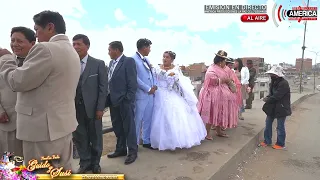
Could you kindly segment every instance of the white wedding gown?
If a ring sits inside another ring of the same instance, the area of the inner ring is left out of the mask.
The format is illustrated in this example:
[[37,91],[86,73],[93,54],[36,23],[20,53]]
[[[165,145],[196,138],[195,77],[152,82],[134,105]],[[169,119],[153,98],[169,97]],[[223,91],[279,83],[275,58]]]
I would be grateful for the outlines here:
[[[181,73],[179,66],[178,66],[166,72],[159,68],[153,68],[154,74],[156,76],[158,89],[155,94],[154,109],[150,138],[152,147],[161,150],[174,150],[177,148],[189,148],[193,146],[200,145],[202,140],[205,140],[206,132],[205,126],[197,110],[196,105],[198,101],[193,91],[194,88],[190,80]],[[172,72],[176,74],[172,77],[168,75]]]

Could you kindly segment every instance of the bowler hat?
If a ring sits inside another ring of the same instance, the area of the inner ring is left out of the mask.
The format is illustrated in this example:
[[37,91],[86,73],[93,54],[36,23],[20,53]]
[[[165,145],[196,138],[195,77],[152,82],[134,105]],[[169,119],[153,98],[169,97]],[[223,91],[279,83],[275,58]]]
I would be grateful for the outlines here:
[[217,56],[221,57],[225,59],[230,59],[226,56],[228,55],[227,52],[223,51],[224,50],[219,50],[218,53],[214,54]]
[[227,64],[228,63],[230,63],[234,64],[234,59],[233,58],[230,58],[226,59]]

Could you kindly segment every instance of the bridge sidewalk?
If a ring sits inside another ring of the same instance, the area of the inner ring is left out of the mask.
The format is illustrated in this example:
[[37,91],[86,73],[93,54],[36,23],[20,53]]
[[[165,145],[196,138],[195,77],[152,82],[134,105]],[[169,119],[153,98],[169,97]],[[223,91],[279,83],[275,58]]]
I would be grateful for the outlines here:
[[[101,159],[102,173],[124,173],[129,180],[198,180],[217,179],[222,180],[223,177],[228,177],[229,173],[235,170],[238,164],[251,155],[256,146],[261,138],[262,132],[264,125],[265,115],[261,109],[263,102],[260,100],[254,100],[254,109],[248,110],[244,113],[245,120],[239,122],[239,126],[234,129],[229,129],[225,132],[231,137],[227,138],[223,138],[215,137],[213,141],[205,141],[199,146],[188,149],[160,152],[139,147],[138,159],[132,165],[124,165],[125,158],[108,159],[105,155]],[[291,100],[294,102],[300,101],[305,94],[292,93]],[[74,169],[77,169],[78,160],[74,160]],[[107,115],[105,118],[105,126],[107,126]]]

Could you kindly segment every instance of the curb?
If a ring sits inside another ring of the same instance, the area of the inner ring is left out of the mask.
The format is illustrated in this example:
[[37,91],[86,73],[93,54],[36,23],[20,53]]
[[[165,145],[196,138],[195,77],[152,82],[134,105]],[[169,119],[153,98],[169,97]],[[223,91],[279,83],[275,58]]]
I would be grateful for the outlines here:
[[[263,127],[257,134],[253,137],[236,153],[222,166],[221,165],[220,169],[215,172],[211,177],[207,178],[207,180],[223,180],[228,179],[229,175],[233,172],[237,170],[239,164],[250,157],[253,153],[253,152],[257,147],[257,145],[263,137],[264,129]],[[301,97],[295,101],[291,104],[292,111],[296,109],[297,106],[302,102],[308,98],[318,93],[313,93],[311,94],[307,94]]]

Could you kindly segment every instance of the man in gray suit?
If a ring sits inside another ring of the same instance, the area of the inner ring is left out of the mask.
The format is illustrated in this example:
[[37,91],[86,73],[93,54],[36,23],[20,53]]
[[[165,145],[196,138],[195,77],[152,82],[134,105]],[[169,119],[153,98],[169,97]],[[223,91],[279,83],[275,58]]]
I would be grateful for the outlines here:
[[[69,38],[65,35],[66,27],[64,19],[58,12],[48,11],[43,11],[33,16],[36,37],[39,43],[35,44],[30,50],[21,67],[17,66],[16,58],[7,49],[0,49],[0,76],[11,90],[17,92],[17,101],[15,107],[17,114],[17,123],[16,138],[22,140],[24,161],[26,164],[33,159],[40,161],[42,156],[59,155],[59,161],[49,161],[53,167],[62,167],[66,170],[72,169],[72,152],[73,148],[72,139],[72,132],[76,131],[77,124],[74,100],[76,93],[76,89],[80,75],[80,60],[78,55],[70,43]],[[40,169],[36,172],[44,173],[45,169]]]
[[123,53],[123,44],[119,41],[114,41],[109,44],[109,55],[112,60],[111,61],[109,67],[108,80],[109,84],[108,95],[106,105],[110,107],[110,113],[113,130],[117,138],[117,142],[115,152],[108,154],[108,158],[114,158],[123,156],[127,156],[125,163],[127,165],[132,163],[136,160],[138,147],[137,144],[136,131],[134,119],[134,112],[135,96],[137,89],[137,76],[136,65],[134,59],[130,57],[126,57]]
[[96,59],[88,55],[88,50],[90,46],[90,42],[88,36],[81,34],[79,34],[73,37],[73,46],[79,55],[81,64],[81,75],[78,84],[75,101],[76,107],[76,114],[78,122],[78,126],[76,130],[73,134],[74,141],[80,157],[80,167],[78,171],[81,174],[87,171],[92,170],[93,173],[97,174],[101,173],[100,160],[103,148],[102,143],[103,143],[102,134],[102,117],[104,112],[107,93],[107,79],[104,61]]
[[[16,138],[17,114],[15,110],[15,107],[17,99],[17,92],[13,92],[11,88],[7,85],[4,80],[0,78],[0,154],[6,151],[13,152],[18,156],[23,156],[22,145],[22,141]],[[18,67],[21,67],[25,58],[28,54],[30,50],[34,45],[36,41],[35,32],[29,28],[23,27],[14,27],[11,31],[11,41],[10,45],[12,50],[15,55]]]

